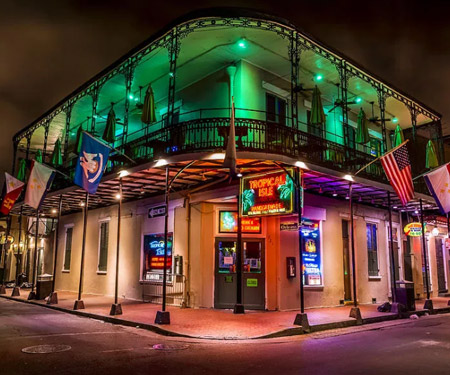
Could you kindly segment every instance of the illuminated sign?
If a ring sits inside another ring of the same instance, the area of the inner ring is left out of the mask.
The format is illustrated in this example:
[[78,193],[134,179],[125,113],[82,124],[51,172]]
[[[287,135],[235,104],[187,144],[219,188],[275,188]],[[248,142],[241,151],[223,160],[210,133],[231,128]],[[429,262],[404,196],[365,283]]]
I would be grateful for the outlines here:
[[321,255],[319,221],[305,220],[302,225],[301,229],[302,241],[303,276],[305,285],[322,285]]
[[422,235],[422,227],[421,223],[415,222],[411,222],[404,227],[404,233],[409,236],[413,237],[417,237]]
[[[237,223],[238,217],[237,211],[219,211],[219,233],[237,233]],[[241,227],[242,233],[261,233],[261,221],[259,217],[251,218],[245,217],[241,219]]]
[[[257,216],[289,214],[294,211],[294,192],[295,190],[293,181],[286,172],[282,171],[260,175],[248,176],[241,179],[241,206],[240,208],[242,216]],[[289,173],[293,176],[293,171],[289,169]]]
[[[164,234],[152,234],[148,235],[144,235],[144,278],[147,279],[147,273],[152,271],[164,269],[164,253],[165,247]],[[167,261],[166,266],[170,273],[172,266],[172,252],[173,234],[168,232],[167,249]]]

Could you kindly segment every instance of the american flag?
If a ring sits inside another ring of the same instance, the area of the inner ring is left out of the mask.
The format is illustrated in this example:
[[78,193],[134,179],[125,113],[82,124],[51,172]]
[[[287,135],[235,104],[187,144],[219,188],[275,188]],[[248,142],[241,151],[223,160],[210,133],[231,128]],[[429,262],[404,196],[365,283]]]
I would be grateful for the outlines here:
[[402,203],[402,205],[406,205],[414,196],[414,191],[412,179],[411,168],[408,152],[405,141],[401,146],[381,157],[381,162],[384,170],[389,180],[392,187],[393,187]]

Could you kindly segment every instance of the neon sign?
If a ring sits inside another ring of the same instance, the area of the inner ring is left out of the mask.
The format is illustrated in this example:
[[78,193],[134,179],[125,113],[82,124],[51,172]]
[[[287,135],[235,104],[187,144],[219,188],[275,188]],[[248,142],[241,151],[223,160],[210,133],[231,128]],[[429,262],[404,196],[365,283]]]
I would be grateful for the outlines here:
[[[148,272],[164,269],[164,259],[165,247],[164,234],[156,234],[144,235],[144,278]],[[170,273],[172,266],[172,252],[173,234],[168,232],[167,243],[167,261],[166,266]]]
[[[294,182],[286,172],[282,171],[259,175],[249,176],[242,178],[241,185],[241,206],[240,208],[242,216],[259,216],[287,214],[292,213],[294,209]],[[289,169],[289,173],[293,176],[293,171]]]
[[[237,233],[237,211],[219,211],[219,233]],[[241,219],[241,227],[242,233],[261,233],[261,221],[259,217],[251,218],[245,217]]]
[[303,222],[301,229],[302,241],[303,276],[305,285],[322,285],[321,255],[320,240],[320,230],[318,221],[307,220]]

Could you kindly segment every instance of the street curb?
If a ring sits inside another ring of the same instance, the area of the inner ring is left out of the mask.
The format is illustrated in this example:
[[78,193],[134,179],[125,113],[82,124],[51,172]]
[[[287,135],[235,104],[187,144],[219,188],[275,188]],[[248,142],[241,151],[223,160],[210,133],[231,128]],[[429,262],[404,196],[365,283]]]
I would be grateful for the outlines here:
[[[164,336],[208,340],[234,341],[264,339],[277,338],[302,335],[307,333],[303,331],[302,327],[298,326],[291,327],[260,336],[248,337],[225,337],[203,336],[196,336],[174,332],[152,324],[135,322],[123,319],[75,310],[63,308],[53,305],[49,305],[31,300],[29,301],[5,295],[0,295],[1,298],[18,302],[26,303],[47,308],[66,313],[102,321],[113,324],[144,329]],[[362,323],[364,325],[399,319],[408,319],[409,315],[416,314],[421,316],[427,314],[433,315],[450,313],[450,307],[428,310],[420,310],[403,314],[393,314],[382,316],[367,318],[363,318]],[[349,318],[349,320],[321,324],[311,325],[311,333],[316,332],[357,326],[356,320]]]

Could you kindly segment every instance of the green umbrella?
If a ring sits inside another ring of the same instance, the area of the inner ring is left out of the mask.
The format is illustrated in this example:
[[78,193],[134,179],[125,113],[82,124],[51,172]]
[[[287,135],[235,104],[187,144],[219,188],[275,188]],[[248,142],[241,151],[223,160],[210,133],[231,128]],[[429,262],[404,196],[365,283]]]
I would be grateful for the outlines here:
[[311,112],[310,119],[310,124],[315,125],[321,125],[325,123],[326,119],[323,108],[321,98],[321,94],[317,86],[315,86],[312,96]]
[[19,163],[19,167],[17,175],[17,179],[23,182],[25,182],[26,175],[27,169],[27,163],[25,159],[20,159]]
[[153,91],[150,85],[149,85],[147,89],[143,105],[143,109],[141,119],[143,123],[148,124],[152,123],[156,121],[155,107],[154,96]]
[[51,158],[51,164],[55,166],[59,166],[62,165],[61,143],[61,142],[59,138],[56,141]]
[[43,161],[42,153],[40,149],[38,149],[35,155],[35,160],[40,163],[44,162]]
[[116,116],[113,108],[112,106],[108,114],[106,125],[102,138],[107,142],[112,143],[114,143],[115,138],[116,126]]
[[370,140],[368,127],[367,123],[367,119],[364,111],[361,107],[357,120],[357,125],[356,142],[361,144],[365,144],[369,142]]
[[439,166],[438,158],[437,157],[435,148],[433,140],[429,140],[426,147],[426,168],[429,169],[435,168]]
[[402,143],[404,142],[404,137],[403,132],[399,124],[396,128],[394,134],[393,148],[398,146]]

